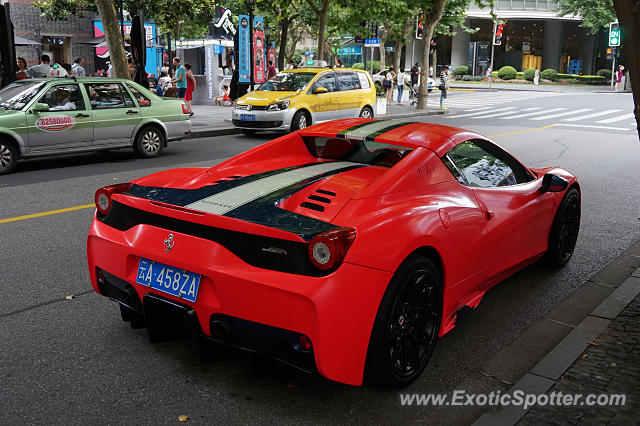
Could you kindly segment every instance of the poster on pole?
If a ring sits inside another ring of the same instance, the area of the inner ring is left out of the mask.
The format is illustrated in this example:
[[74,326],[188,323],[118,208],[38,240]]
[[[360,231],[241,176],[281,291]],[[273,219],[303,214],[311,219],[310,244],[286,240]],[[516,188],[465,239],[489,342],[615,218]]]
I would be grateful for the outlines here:
[[267,57],[269,59],[267,60],[272,62],[272,64],[277,65],[276,54],[275,46],[274,48],[273,45],[269,47]]
[[251,83],[250,39],[249,16],[247,15],[239,15],[238,47],[239,50],[238,55],[238,83]]
[[253,47],[254,69],[254,81],[257,83],[265,82],[265,66],[264,62],[265,54],[265,45],[264,38],[263,17],[254,17],[253,28]]

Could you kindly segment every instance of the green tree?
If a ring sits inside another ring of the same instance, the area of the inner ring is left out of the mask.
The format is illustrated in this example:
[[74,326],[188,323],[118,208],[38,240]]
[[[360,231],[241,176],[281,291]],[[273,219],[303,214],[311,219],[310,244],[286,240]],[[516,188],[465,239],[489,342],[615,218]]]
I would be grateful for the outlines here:
[[580,26],[590,29],[590,33],[595,33],[604,28],[608,27],[609,23],[616,20],[616,13],[612,0],[559,0],[556,12],[560,15],[568,15],[579,16],[582,20]]
[[328,60],[329,49],[327,47],[326,33],[329,10],[332,0],[305,0],[311,9],[317,16],[317,35],[318,59],[323,60]]

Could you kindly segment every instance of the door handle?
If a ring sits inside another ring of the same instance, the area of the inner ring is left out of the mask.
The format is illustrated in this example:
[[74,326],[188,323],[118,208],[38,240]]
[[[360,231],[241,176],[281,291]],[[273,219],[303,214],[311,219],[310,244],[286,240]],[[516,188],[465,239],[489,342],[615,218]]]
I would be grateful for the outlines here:
[[90,115],[82,113],[80,113],[76,114],[76,117],[79,118],[86,118],[90,117]]
[[133,110],[129,110],[125,113],[129,115],[135,114],[138,114],[138,111]]

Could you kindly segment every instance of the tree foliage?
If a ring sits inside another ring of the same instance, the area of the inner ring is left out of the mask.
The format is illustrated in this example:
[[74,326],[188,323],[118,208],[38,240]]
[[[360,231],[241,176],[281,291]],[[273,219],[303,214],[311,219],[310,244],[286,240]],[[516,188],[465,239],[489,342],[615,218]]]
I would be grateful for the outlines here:
[[590,29],[590,33],[595,33],[604,28],[608,27],[609,23],[616,20],[616,14],[612,0],[559,0],[558,5],[557,13],[563,15],[580,16],[582,20],[580,26]]

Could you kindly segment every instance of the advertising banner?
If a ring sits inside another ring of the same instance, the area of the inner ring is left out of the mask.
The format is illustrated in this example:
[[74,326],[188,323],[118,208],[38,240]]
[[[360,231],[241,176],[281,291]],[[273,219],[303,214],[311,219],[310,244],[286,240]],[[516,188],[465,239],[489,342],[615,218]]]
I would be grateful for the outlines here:
[[250,38],[249,19],[249,15],[239,15],[238,49],[239,49],[238,56],[238,74],[239,72],[238,81],[240,83],[251,83]]
[[264,62],[265,54],[265,47],[263,23],[263,17],[254,17],[253,28],[253,46],[254,68],[254,81],[257,83],[261,83],[265,81],[265,66]]
[[215,22],[210,23],[209,34],[215,39],[233,40],[234,35],[237,33],[233,23],[231,10],[223,8],[220,6],[215,6]]
[[269,62],[270,60],[272,64],[277,65],[276,56],[276,51],[274,47],[270,47],[268,50],[268,54],[267,56]]

